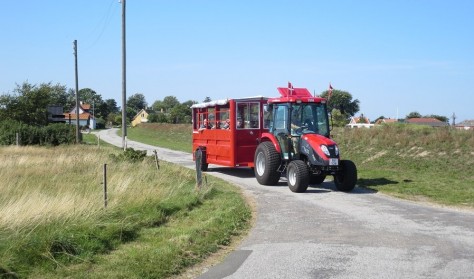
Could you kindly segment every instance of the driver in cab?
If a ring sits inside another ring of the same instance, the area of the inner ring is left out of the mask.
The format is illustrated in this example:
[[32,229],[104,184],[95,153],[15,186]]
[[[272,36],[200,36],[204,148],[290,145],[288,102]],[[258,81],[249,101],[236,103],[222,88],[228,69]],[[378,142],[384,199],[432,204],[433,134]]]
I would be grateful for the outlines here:
[[291,139],[295,155],[299,154],[299,147],[300,137],[302,133],[304,127],[301,121],[301,107],[297,106],[294,106],[293,109],[291,116]]

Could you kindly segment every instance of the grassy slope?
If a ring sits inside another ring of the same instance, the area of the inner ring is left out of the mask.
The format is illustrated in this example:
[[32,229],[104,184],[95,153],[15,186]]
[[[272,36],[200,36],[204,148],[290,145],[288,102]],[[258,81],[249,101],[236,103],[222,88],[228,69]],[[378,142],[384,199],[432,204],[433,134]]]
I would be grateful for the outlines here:
[[434,129],[427,127],[390,125],[373,129],[347,129],[335,131],[334,137],[341,147],[341,151],[345,158],[350,158],[356,163],[359,173],[358,185],[378,191],[407,199],[433,202],[446,205],[474,208],[474,137],[474,133],[467,131],[460,131],[449,129]]
[[[474,208],[474,142],[474,133],[467,131],[463,131],[406,125],[389,125],[372,129],[335,129],[332,134],[341,149],[342,157],[355,161],[359,174],[358,185],[388,194],[408,199],[434,202],[442,204]],[[189,152],[191,148],[191,125],[150,124],[141,125],[128,131],[128,137],[133,140],[143,141],[151,144]],[[176,144],[180,148],[173,148]]]
[[[207,185],[200,191],[195,191],[194,171],[163,162],[158,172],[152,159],[148,159],[141,163],[118,162],[111,159],[110,154],[118,153],[116,148],[81,145],[51,148],[33,147],[0,147],[0,248],[0,278],[30,277],[35,278],[163,278],[180,272],[228,243],[233,236],[239,234],[247,228],[251,213],[240,194],[235,188],[221,180],[209,177]],[[108,208],[104,211],[102,196],[102,167],[105,162],[108,167]]]
[[[132,140],[142,142],[148,144],[186,152],[192,152],[192,126],[189,124],[171,124],[151,123],[149,124],[142,124],[133,128],[127,129],[127,137]],[[118,134],[122,134],[120,130]]]

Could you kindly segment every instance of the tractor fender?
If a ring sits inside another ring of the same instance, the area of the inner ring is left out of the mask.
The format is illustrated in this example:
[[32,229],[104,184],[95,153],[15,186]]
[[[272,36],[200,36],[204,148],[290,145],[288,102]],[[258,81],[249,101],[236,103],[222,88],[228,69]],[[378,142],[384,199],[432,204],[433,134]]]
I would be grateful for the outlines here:
[[281,149],[279,144],[277,140],[273,134],[264,132],[266,133],[262,133],[259,142],[270,141],[272,142],[275,148],[278,153],[281,153]]

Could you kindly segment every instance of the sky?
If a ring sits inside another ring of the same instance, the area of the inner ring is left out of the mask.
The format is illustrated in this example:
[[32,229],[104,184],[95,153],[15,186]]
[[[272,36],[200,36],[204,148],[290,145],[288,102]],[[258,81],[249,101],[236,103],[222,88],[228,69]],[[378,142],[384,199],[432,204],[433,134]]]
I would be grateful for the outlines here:
[[[291,0],[126,0],[126,97],[139,93],[144,95],[149,105],[168,96],[175,96],[181,102],[192,100],[200,102],[209,96],[212,100],[262,95],[268,97],[278,97],[277,87],[286,87],[289,81],[296,87],[305,87],[317,95],[328,89],[330,83],[334,89],[348,91],[360,104],[360,113],[372,120],[381,117],[402,118],[415,111],[423,115],[435,114],[451,118],[454,112],[457,122],[474,118],[474,0],[394,0],[343,0],[337,1]],[[72,41],[77,40],[78,74],[79,89],[90,88],[106,99],[114,99],[122,107],[122,4],[117,0],[16,0],[2,1],[0,11],[0,94],[12,94],[17,85],[26,82],[37,85],[50,82],[75,89],[75,67]]]

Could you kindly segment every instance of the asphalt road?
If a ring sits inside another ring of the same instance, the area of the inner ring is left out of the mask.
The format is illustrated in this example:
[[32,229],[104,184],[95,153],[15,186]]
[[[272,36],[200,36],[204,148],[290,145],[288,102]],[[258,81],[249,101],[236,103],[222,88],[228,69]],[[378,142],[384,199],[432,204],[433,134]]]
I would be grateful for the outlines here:
[[[259,186],[250,169],[240,169],[220,168],[210,164],[208,173],[225,179],[242,188],[244,192],[256,200],[257,216],[255,225],[241,244],[220,263],[204,271],[198,278],[405,278],[474,278],[474,212],[440,207],[400,200],[359,188],[350,193],[337,192],[332,182],[325,182],[318,188],[309,187],[307,192],[301,194],[291,193],[282,177],[278,186]],[[159,159],[194,168],[191,153],[178,152],[129,141],[126,146],[151,152],[157,150]],[[99,132],[102,140],[121,147],[123,138],[116,136],[116,128]]]

